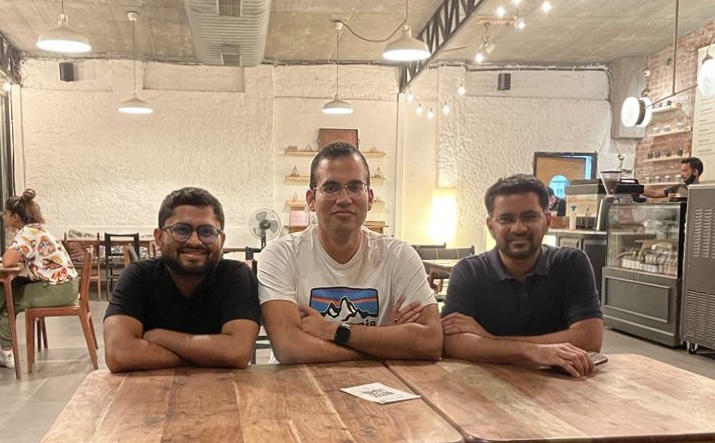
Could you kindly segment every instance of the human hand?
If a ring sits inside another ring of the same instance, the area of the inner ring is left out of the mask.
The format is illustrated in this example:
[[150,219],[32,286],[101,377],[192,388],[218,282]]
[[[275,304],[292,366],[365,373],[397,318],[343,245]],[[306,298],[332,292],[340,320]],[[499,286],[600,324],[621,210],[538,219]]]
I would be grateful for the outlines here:
[[558,344],[536,344],[529,347],[526,355],[529,360],[538,365],[543,366],[559,367],[572,376],[578,378],[592,374],[595,370],[595,365],[586,351],[568,343],[560,343]]
[[414,322],[418,319],[424,307],[417,301],[411,303],[403,307],[402,306],[406,298],[403,293],[396,301],[391,309],[390,316],[395,324],[402,324]]
[[164,330],[160,328],[156,328],[148,331],[145,331],[143,335],[143,339],[155,344],[159,344],[160,339],[162,334]]
[[339,323],[335,321],[327,320],[316,310],[307,306],[299,306],[298,308],[301,314],[301,327],[304,332],[315,337],[328,341],[333,341]]
[[469,333],[481,336],[487,338],[494,338],[494,336],[485,329],[472,317],[456,312],[454,312],[444,317],[441,321],[444,335],[450,335],[460,333]]

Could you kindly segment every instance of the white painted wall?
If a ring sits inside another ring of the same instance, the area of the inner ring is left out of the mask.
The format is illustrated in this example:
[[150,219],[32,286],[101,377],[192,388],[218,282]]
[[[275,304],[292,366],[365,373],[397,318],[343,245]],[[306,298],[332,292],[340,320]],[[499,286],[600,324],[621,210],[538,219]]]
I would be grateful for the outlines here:
[[[412,187],[413,192],[403,194],[403,212],[425,217],[425,202],[431,202],[432,187],[453,186],[457,187],[458,222],[454,244],[461,246],[475,244],[477,251],[484,248],[484,220],[486,216],[483,201],[485,190],[500,177],[519,172],[532,173],[533,153],[537,151],[599,152],[599,169],[616,165],[618,151],[627,155],[625,167],[632,165],[635,145],[628,142],[615,143],[610,137],[611,113],[607,99],[609,88],[607,75],[601,72],[574,72],[530,71],[512,72],[512,90],[496,91],[497,72],[466,72],[460,68],[443,67],[424,72],[413,89],[416,98],[434,107],[437,117],[434,122],[415,116],[413,104],[404,121],[407,134],[420,134],[414,137],[407,136],[406,150],[413,152],[415,158],[431,155],[436,164],[434,174],[423,174],[425,164],[419,160],[405,163],[405,178],[423,175],[425,182]],[[403,237],[413,243],[434,243],[435,239],[421,228],[424,224],[411,217],[402,221]],[[448,116],[442,116],[437,110],[445,101],[454,108]],[[459,97],[455,90],[463,81],[468,91],[466,97]]]

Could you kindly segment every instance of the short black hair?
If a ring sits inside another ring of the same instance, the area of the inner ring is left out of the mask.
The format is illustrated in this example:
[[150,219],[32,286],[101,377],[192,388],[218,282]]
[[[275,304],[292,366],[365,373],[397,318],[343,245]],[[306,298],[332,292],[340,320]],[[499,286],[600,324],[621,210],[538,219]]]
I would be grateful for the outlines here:
[[332,159],[353,156],[357,157],[363,165],[366,171],[367,175],[365,184],[370,185],[370,173],[369,166],[364,156],[356,146],[346,142],[334,142],[321,149],[313,159],[311,165],[309,185],[311,189],[315,189],[317,185],[316,173],[319,163],[324,159]]
[[547,189],[548,195],[550,197],[554,196],[555,194],[554,190],[550,187],[545,188]]
[[216,217],[220,224],[220,228],[223,229],[225,224],[225,218],[221,203],[210,193],[204,189],[196,187],[185,187],[174,191],[167,195],[161,204],[158,216],[158,227],[163,228],[166,220],[173,215],[176,207],[184,205],[200,207],[211,206]]
[[686,158],[681,160],[681,164],[689,164],[690,167],[698,171],[698,176],[702,175],[704,168],[703,162],[698,158],[696,157],[689,157],[691,158]]
[[501,178],[486,191],[485,198],[485,204],[489,215],[492,215],[494,208],[494,202],[496,197],[502,195],[510,195],[528,193],[533,193],[537,195],[540,205],[545,212],[548,208],[549,195],[545,185],[533,175],[525,174],[516,174],[505,178]]

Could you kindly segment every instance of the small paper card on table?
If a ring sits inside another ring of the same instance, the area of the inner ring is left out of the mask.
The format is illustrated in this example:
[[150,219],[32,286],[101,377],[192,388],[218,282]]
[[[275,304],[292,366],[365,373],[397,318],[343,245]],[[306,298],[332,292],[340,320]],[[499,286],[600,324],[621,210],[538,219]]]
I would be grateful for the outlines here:
[[417,399],[421,396],[399,390],[387,386],[381,383],[372,383],[346,388],[341,388],[342,391],[366,400],[382,404],[384,404],[406,400]]

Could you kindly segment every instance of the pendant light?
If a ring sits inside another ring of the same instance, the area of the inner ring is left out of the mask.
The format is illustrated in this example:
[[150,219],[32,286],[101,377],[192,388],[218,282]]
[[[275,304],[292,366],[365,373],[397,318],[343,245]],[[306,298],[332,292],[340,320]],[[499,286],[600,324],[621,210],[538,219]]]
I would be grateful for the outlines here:
[[401,37],[397,40],[388,44],[385,49],[382,55],[384,59],[393,61],[408,62],[424,60],[432,56],[428,47],[424,42],[412,37],[411,27],[407,24],[408,14],[408,8],[409,0],[405,0],[405,24],[404,24]]
[[715,40],[712,40],[708,48],[699,70],[697,80],[699,93],[706,98],[710,98],[715,96],[715,59],[710,54],[710,50]]
[[70,29],[68,22],[68,17],[64,11],[64,0],[61,1],[61,12],[56,27],[41,34],[36,43],[36,47],[43,50],[60,53],[84,53],[88,52],[92,49],[87,37]]
[[132,23],[132,43],[133,65],[133,92],[131,97],[121,103],[118,109],[120,112],[128,114],[149,114],[153,112],[153,110],[147,102],[138,97],[137,93],[136,70],[136,46],[135,23],[138,17],[138,13],[133,11],[127,13],[129,19]]
[[353,113],[353,109],[350,103],[341,99],[339,89],[339,49],[340,31],[344,25],[340,22],[336,22],[336,93],[333,100],[326,103],[323,107],[322,112],[326,114],[335,115],[345,115]]

